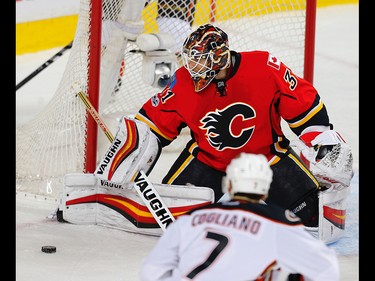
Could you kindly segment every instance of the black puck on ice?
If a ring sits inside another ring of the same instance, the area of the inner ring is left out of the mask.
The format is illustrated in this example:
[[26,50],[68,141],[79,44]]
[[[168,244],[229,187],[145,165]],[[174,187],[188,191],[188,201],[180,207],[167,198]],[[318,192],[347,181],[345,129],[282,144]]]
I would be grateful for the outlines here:
[[45,253],[55,253],[56,251],[56,247],[54,246],[42,246],[41,251]]

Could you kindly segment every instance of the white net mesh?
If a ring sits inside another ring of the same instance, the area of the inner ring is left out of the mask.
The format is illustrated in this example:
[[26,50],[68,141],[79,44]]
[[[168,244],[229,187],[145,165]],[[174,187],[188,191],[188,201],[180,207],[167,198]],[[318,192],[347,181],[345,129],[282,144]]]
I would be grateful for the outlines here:
[[[103,2],[102,13],[102,40],[106,45],[101,54],[101,89],[99,104],[99,114],[114,135],[117,129],[117,120],[121,115],[134,115],[146,100],[160,90],[145,83],[142,63],[144,58],[143,54],[134,40],[127,40],[124,36],[119,18],[135,18],[125,23],[136,30],[142,24],[142,33],[170,33],[176,41],[176,45],[172,47],[172,55],[182,47],[182,39],[199,25],[210,22],[221,28],[229,35],[229,48],[237,51],[254,50],[268,50],[293,69],[297,75],[303,76],[304,67],[306,0],[198,0],[195,4],[187,0],[152,0],[142,9],[140,22],[136,18],[137,14],[131,5],[131,1],[109,0]],[[87,94],[89,57],[90,28],[93,4],[88,0],[81,0],[77,28],[67,67],[56,92],[49,104],[32,121],[16,129],[16,190],[45,196],[56,197],[62,186],[62,178],[66,173],[81,172],[85,171],[87,130],[86,125],[88,118],[84,104],[76,95],[76,86]],[[108,138],[98,130],[98,152],[97,156],[99,160],[109,145]],[[181,137],[177,139],[170,149],[182,149],[187,135],[185,130]],[[158,15],[170,17],[166,19]]]

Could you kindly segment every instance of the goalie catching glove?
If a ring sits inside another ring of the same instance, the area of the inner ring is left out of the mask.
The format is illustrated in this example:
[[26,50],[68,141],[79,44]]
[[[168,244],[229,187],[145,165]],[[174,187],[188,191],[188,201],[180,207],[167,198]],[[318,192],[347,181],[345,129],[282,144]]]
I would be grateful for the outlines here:
[[341,238],[344,234],[346,218],[346,200],[350,191],[350,182],[353,176],[353,159],[351,147],[345,141],[338,132],[332,130],[328,130],[321,132],[315,130],[303,133],[294,143],[299,150],[301,158],[318,181],[321,187],[321,191],[319,194],[319,225],[318,229],[310,228],[306,228],[312,235],[328,244],[336,241]]
[[329,130],[322,132],[308,132],[301,135],[295,143],[298,148],[301,152],[301,157],[322,186],[328,188],[334,185],[339,184],[345,186],[349,186],[354,173],[353,172],[353,159],[351,147],[344,140],[339,133],[333,130]]

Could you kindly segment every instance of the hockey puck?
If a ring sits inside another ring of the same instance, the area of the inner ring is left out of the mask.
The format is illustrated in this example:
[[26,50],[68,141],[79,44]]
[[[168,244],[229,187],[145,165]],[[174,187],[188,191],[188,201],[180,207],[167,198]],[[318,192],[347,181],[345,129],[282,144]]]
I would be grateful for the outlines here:
[[56,251],[56,247],[54,246],[42,246],[41,251],[45,253],[55,253]]

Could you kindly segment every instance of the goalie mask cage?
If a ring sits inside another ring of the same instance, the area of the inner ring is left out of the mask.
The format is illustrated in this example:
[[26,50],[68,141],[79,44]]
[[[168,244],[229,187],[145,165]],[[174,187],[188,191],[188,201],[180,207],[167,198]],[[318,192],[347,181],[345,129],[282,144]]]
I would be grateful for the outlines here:
[[[86,94],[108,128],[115,134],[117,130],[118,118],[124,115],[134,115],[145,101],[160,90],[144,82],[142,71],[143,56],[135,40],[125,36],[116,29],[118,19],[125,13],[128,19],[133,17],[134,22],[127,20],[128,26],[138,28],[142,24],[141,33],[158,33],[158,8],[168,9],[167,15],[171,16],[176,10],[191,11],[186,18],[192,30],[205,23],[212,23],[220,27],[228,34],[230,49],[238,51],[267,50],[294,70],[296,74],[312,82],[313,76],[316,0],[197,0],[193,9],[189,0],[162,0],[158,1],[152,0],[142,7],[139,21],[130,0],[80,0],[79,15],[74,41],[66,67],[56,92],[46,107],[28,123],[16,128],[16,192],[29,193],[47,197],[56,198],[62,188],[64,174],[82,172],[94,172],[98,159],[99,161],[111,143],[101,131],[76,93],[81,90]],[[178,20],[168,25],[171,35],[186,36],[186,29],[182,30]],[[182,149],[184,145],[183,134],[169,146],[175,149]],[[105,41],[106,45],[102,49],[100,43]]]

